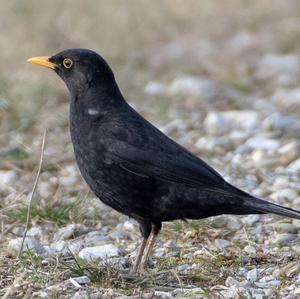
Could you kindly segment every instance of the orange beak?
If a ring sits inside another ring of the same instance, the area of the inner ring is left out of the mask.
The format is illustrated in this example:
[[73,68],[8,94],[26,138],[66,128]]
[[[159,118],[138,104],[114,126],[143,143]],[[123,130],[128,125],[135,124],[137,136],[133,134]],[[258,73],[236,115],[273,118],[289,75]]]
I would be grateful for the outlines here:
[[55,69],[55,68],[57,65],[49,61],[49,57],[45,56],[36,56],[38,57],[33,57],[28,59],[27,62],[43,66],[44,67],[50,68],[51,69]]

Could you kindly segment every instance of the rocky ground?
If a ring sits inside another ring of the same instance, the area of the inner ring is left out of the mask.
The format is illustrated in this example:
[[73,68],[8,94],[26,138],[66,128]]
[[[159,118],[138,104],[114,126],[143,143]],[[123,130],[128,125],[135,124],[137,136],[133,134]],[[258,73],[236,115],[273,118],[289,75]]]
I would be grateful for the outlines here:
[[[38,117],[20,115],[12,92],[0,98],[1,143],[0,158],[0,295],[4,298],[255,298],[300,298],[300,221],[272,215],[222,216],[197,221],[165,223],[147,273],[140,276],[132,275],[130,271],[140,240],[137,224],[105,206],[89,192],[75,165],[68,132],[68,103],[65,89],[56,94],[50,92],[57,87],[51,83],[38,95],[43,98],[49,92],[50,100],[39,108]],[[264,9],[255,1],[252,7],[237,5],[220,11],[215,7],[209,20],[219,17],[223,27],[207,23],[206,14],[202,22],[207,24],[207,31],[197,38],[195,32],[171,36],[151,47],[145,46],[140,52],[129,55],[126,66],[120,68],[120,77],[130,103],[164,132],[216,168],[228,181],[256,195],[286,206],[300,209],[300,65],[298,36],[300,36],[300,19],[297,14],[298,4],[293,1],[275,1],[276,5]],[[44,126],[48,128],[43,166],[30,215],[29,227],[22,254],[18,257],[26,222],[28,204],[38,165]],[[143,61],[143,65],[130,70],[131,61]],[[45,78],[33,77],[25,84],[29,85]],[[18,76],[24,78],[25,71],[19,71]],[[43,77],[50,76],[45,70]]]

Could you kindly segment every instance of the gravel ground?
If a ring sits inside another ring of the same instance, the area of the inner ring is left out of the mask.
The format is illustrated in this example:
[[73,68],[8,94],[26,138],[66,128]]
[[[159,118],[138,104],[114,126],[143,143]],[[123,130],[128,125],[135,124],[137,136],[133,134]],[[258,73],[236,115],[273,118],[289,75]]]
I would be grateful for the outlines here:
[[[21,115],[12,92],[0,93],[1,148],[0,153],[0,294],[6,298],[269,298],[300,298],[300,221],[272,215],[220,216],[197,221],[165,223],[147,274],[135,277],[130,271],[140,240],[137,224],[105,206],[91,194],[80,176],[74,161],[67,123],[68,103],[65,89],[54,93],[56,81],[50,81],[42,93],[37,92],[31,96],[44,98],[49,91],[50,100],[38,109],[38,118]],[[210,11],[200,14],[201,20],[196,24],[197,14],[190,11],[191,21],[187,22],[183,14],[188,12],[186,7],[181,16],[173,5],[174,24],[167,20],[168,27],[186,25],[180,35],[164,31],[165,37],[159,42],[148,44],[150,38],[142,41],[142,50],[127,56],[121,67],[113,68],[120,71],[120,81],[133,106],[167,134],[212,165],[230,182],[256,195],[286,206],[300,209],[300,69],[299,46],[300,27],[299,6],[296,1],[254,2],[249,6],[234,0],[227,9],[214,4]],[[27,207],[39,160],[43,127],[48,127],[44,161],[37,191],[34,197],[29,226],[21,257],[16,258],[20,249],[27,215]],[[29,88],[51,75],[43,71],[43,77],[33,77],[25,80]],[[150,32],[151,22],[146,24],[143,30]],[[119,53],[111,60],[117,66]],[[204,29],[195,28],[195,24],[208,26]],[[136,67],[137,61],[143,61],[143,66]],[[78,37],[78,43],[86,41],[83,37]],[[17,73],[21,78],[25,74],[24,70]]]

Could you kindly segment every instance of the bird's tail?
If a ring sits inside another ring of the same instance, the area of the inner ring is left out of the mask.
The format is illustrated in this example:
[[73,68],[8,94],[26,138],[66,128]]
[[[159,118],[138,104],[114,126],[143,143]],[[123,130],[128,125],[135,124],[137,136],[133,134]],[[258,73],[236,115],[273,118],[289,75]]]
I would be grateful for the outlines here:
[[264,213],[271,213],[287,217],[298,219],[300,220],[300,211],[285,207],[266,201],[259,198],[252,198],[248,199],[244,199],[244,207],[251,209],[255,214],[255,212]]

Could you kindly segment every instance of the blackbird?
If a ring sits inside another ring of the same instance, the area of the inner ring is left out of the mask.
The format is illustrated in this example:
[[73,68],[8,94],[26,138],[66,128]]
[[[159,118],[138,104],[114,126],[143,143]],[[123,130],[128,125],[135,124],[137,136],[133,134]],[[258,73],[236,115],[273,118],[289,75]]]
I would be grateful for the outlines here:
[[125,100],[121,93],[111,69],[104,59],[96,53],[87,49],[68,49],[50,57],[42,56],[30,58],[29,62],[53,69],[62,79],[68,87],[70,94],[70,131],[77,163],[83,177],[96,196],[107,205],[121,213],[133,218],[138,222],[143,239],[133,268],[134,272],[143,272],[145,264],[151,252],[156,238],[162,227],[162,222],[171,221],[177,219],[199,219],[222,214],[234,214],[238,215],[271,213],[293,218],[300,219],[300,212],[296,210],[271,203],[251,195],[226,182],[222,176],[202,160],[169,138],[135,111]]

